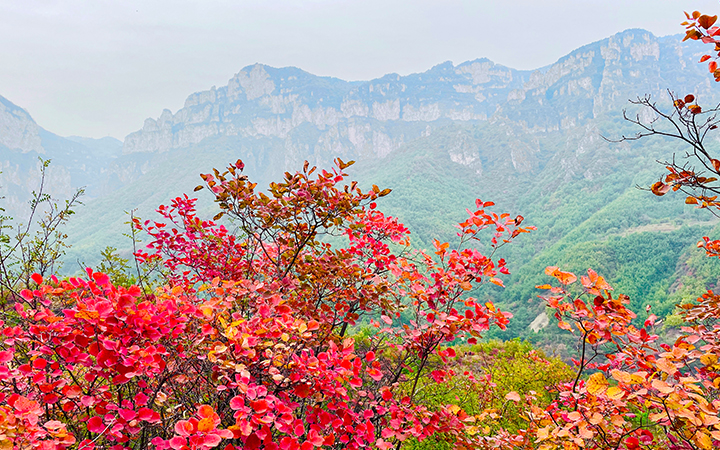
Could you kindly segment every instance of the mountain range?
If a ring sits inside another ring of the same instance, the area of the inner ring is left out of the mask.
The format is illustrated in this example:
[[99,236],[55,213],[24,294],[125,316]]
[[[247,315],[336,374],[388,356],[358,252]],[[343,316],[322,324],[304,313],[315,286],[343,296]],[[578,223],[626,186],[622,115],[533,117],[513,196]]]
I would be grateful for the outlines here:
[[[699,60],[705,50],[697,42],[681,42],[681,36],[657,37],[644,30],[629,30],[577,49],[549,66],[529,71],[514,70],[481,58],[456,65],[446,62],[421,73],[404,76],[389,74],[374,80],[352,82],[309,74],[297,68],[274,68],[259,64],[245,67],[223,86],[190,95],[178,112],[165,110],[122,141],[58,136],[38,126],[26,111],[0,96],[0,181],[6,209],[18,215],[38,181],[37,157],[53,159],[47,185],[55,196],[67,197],[74,187],[86,186],[86,201],[67,227],[71,247],[66,257],[65,270],[76,271],[79,263],[95,264],[106,244],[127,250],[127,213],[152,219],[155,207],[199,184],[198,174],[242,158],[250,176],[263,184],[299,168],[305,160],[322,167],[330,167],[334,158],[357,161],[350,174],[363,185],[375,184],[395,190],[380,206],[403,220],[414,233],[414,244],[425,248],[434,237],[452,239],[456,223],[476,198],[495,201],[500,209],[524,216],[538,231],[503,249],[513,274],[504,290],[489,288],[485,293],[517,316],[508,335],[548,340],[543,306],[535,300],[534,284],[544,284],[543,267],[556,264],[578,271],[592,266],[633,298],[634,306],[652,304],[659,316],[670,318],[674,312],[673,305],[717,284],[719,271],[693,247],[701,235],[716,233],[712,217],[684,205],[680,198],[657,198],[636,188],[652,183],[663,169],[656,163],[682,151],[680,144],[659,138],[613,144],[605,139],[634,134],[636,130],[622,118],[623,108],[649,122],[654,116],[636,109],[627,101],[648,94],[662,105],[669,105],[668,89],[682,95],[693,93],[704,105],[720,103],[720,90]],[[213,206],[204,197],[205,210],[209,215]]]

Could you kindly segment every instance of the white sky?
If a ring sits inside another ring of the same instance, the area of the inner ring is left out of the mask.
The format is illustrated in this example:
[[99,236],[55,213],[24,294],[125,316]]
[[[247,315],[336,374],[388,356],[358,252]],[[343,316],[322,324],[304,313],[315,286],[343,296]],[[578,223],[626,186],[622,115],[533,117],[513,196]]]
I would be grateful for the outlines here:
[[243,67],[258,62],[277,67],[295,66],[314,74],[352,80],[367,80],[392,72],[403,74],[425,71],[434,65],[449,60],[457,63],[482,57],[519,70],[543,67],[578,47],[629,28],[644,28],[659,36],[682,33],[683,10],[697,10],[713,14],[720,12],[718,0],[711,0],[379,0],[0,0],[0,94],[30,112],[39,125],[57,134],[120,138],[142,127],[145,117],[158,117],[164,107],[176,112],[190,93],[222,85]]

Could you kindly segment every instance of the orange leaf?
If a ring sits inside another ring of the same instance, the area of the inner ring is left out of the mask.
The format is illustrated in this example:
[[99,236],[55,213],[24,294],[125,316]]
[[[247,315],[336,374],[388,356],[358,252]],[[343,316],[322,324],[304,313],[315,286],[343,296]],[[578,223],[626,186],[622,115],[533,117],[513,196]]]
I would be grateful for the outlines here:
[[504,287],[503,281],[497,278],[490,278],[490,282],[491,282],[499,286]]
[[670,190],[671,186],[658,181],[659,182],[654,183],[650,188],[652,193],[658,196],[662,196]]
[[698,204],[698,202],[696,198],[691,196],[688,196],[685,201],[686,204]]
[[711,162],[715,170],[715,171],[720,172],[720,160],[715,159],[711,159]]
[[700,60],[699,62],[701,63],[706,61],[710,59],[710,55],[704,55]]
[[707,29],[711,27],[716,21],[717,20],[717,16],[713,16],[703,15],[697,19],[698,23],[702,28]]
[[688,30],[687,29],[685,39],[684,37],[683,41],[690,39],[693,40],[697,40],[701,38],[702,34],[697,30],[693,28],[693,29]]
[[546,268],[545,272],[549,275],[555,277],[561,284],[568,285],[574,283],[577,279],[576,275],[570,272],[565,272],[561,271],[556,267],[550,267]]
[[665,394],[669,394],[674,391],[674,389],[664,381],[663,381],[659,379],[654,379],[652,382],[652,387],[660,392],[660,393]]
[[676,365],[667,359],[665,358],[661,358],[657,360],[656,365],[659,369],[666,373],[670,375],[674,375],[677,371],[678,370]]
[[695,442],[704,450],[710,450],[714,448],[713,440],[706,434],[698,430],[694,438]]
[[210,418],[202,418],[198,423],[197,428],[199,432],[207,433],[208,432],[214,429],[215,427],[214,421]]

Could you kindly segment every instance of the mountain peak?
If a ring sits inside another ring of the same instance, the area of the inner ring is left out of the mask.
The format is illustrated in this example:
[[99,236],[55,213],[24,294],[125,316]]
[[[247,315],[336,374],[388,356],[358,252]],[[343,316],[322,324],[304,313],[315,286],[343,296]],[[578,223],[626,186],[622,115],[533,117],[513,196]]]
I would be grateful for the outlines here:
[[35,122],[27,111],[11,102],[4,97],[0,96],[0,145],[10,149],[18,150],[23,153],[34,151],[38,153],[43,153],[43,148],[41,144],[40,132],[40,128]]

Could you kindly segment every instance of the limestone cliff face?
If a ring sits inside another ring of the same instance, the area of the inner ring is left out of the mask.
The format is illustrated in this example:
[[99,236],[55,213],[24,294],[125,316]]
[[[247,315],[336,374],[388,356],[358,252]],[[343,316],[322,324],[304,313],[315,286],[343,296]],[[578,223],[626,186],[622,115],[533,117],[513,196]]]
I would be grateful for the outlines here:
[[188,97],[183,108],[174,114],[166,109],[158,119],[147,119],[142,129],[126,137],[123,153],[150,152],[163,152],[196,144],[211,136],[222,135],[262,139],[268,137],[281,138],[288,150],[288,162],[294,160],[293,154],[301,134],[306,136],[308,127],[313,129],[317,140],[303,143],[309,146],[310,153],[324,153],[331,149],[338,155],[384,157],[405,142],[422,136],[428,125],[451,121],[485,120],[495,111],[498,98],[503,98],[513,89],[521,87],[528,74],[499,66],[487,60],[481,60],[454,66],[450,63],[441,64],[427,72],[403,77],[393,74],[367,82],[348,82],[337,79],[317,77],[295,68],[277,69],[257,64],[246,68],[230,79],[227,86],[193,94]]
[[0,146],[4,146],[12,150],[17,150],[23,153],[34,151],[39,153],[43,152],[40,135],[39,137],[40,128],[25,110],[15,105],[0,95]]
[[[534,71],[519,71],[498,65],[486,59],[467,62],[456,66],[447,61],[423,73],[402,76],[392,74],[366,82],[351,82],[313,75],[296,68],[274,68],[258,64],[247,67],[231,78],[226,86],[189,95],[183,108],[174,114],[167,109],[156,119],[147,119],[142,129],[127,136],[122,150],[126,154],[149,152],[158,153],[191,146],[213,136],[235,136],[251,139],[277,138],[284,142],[286,166],[307,159],[327,164],[329,155],[356,158],[383,158],[403,144],[428,134],[435,128],[454,122],[478,122],[495,119],[512,122],[512,126],[525,133],[543,133],[574,128],[607,111],[624,107],[628,99],[647,93],[660,97],[668,86],[685,86],[697,94],[710,93],[710,83],[696,66],[698,49],[690,44],[682,44],[678,37],[658,38],[643,30],[630,30],[580,48],[550,66]],[[532,150],[517,148],[513,158],[513,167],[520,172],[530,170]],[[453,158],[480,171],[476,156],[465,151],[453,150]]]

